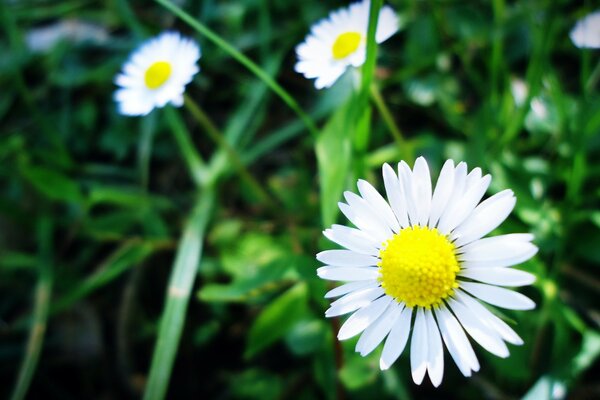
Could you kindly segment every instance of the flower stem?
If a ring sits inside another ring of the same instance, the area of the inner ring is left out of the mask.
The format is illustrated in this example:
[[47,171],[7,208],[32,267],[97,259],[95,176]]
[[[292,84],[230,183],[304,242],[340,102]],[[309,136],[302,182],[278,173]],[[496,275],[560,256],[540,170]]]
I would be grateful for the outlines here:
[[236,151],[227,140],[210,118],[194,100],[189,95],[184,95],[184,104],[188,110],[209,136],[227,155],[233,165],[241,177],[262,201],[266,201],[272,205],[274,204],[274,201],[247,169]]
[[410,144],[405,140],[401,131],[394,119],[387,105],[384,100],[378,87],[376,84],[371,84],[371,97],[381,116],[397,145],[402,159],[408,161],[413,159],[412,150]]
[[200,154],[196,150],[187,128],[176,111],[170,107],[164,108],[167,121],[171,127],[171,131],[182,155],[183,156],[193,180],[198,187],[202,187],[208,180],[208,175],[206,165]]

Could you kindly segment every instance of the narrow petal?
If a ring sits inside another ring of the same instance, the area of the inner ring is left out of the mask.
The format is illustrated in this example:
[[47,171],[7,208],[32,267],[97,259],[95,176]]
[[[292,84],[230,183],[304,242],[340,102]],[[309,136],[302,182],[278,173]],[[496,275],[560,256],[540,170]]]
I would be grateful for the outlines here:
[[387,202],[375,188],[367,181],[360,179],[357,184],[360,193],[364,200],[371,205],[372,208],[378,212],[387,224],[394,232],[398,232],[400,228],[399,224],[392,210]]
[[[487,254],[494,251],[497,247],[502,247],[504,252],[514,252],[515,249],[512,246],[533,241],[534,237],[532,234],[524,233],[515,233],[511,234],[507,234],[484,238],[472,242],[457,249],[457,253],[462,254],[469,252],[469,253],[480,254]],[[489,258],[496,258],[495,256]]]
[[465,329],[470,336],[489,352],[503,358],[508,357],[509,353],[508,349],[498,333],[479,320],[478,316],[461,303],[454,299],[450,299],[447,303],[460,323]]
[[427,329],[428,355],[427,368],[430,379],[433,385],[437,388],[441,383],[443,378],[444,368],[444,354],[439,329],[431,310],[427,310],[425,313]]
[[474,296],[488,303],[502,308],[518,310],[527,310],[535,308],[535,303],[530,299],[520,293],[507,289],[491,285],[469,282],[460,282],[460,287],[470,293]]
[[405,347],[409,337],[412,313],[412,308],[405,307],[393,326],[388,336],[384,346],[380,360],[380,370],[388,370],[402,353]]
[[411,368],[411,372],[413,380],[417,385],[421,385],[427,369],[428,351],[428,337],[426,321],[423,310],[420,306],[417,311],[411,342],[410,354]]
[[479,364],[474,351],[463,329],[455,318],[446,307],[443,305],[435,310],[438,323],[444,341],[449,352],[462,374],[467,377],[471,376],[471,370],[479,371]]
[[414,193],[412,173],[413,173],[407,163],[402,160],[398,165],[398,175],[400,183],[404,191],[404,201],[405,199],[410,224],[414,225],[418,224],[418,210],[416,204],[416,197]]
[[368,305],[377,298],[382,296],[385,292],[379,287],[374,288],[370,288],[352,292],[331,303],[330,308],[325,313],[325,317],[333,317],[346,314],[352,312]]
[[388,224],[385,222],[383,217],[362,198],[354,193],[346,191],[344,195],[348,205],[353,208],[358,215],[367,220],[370,220],[372,225],[380,232],[387,237],[394,235]]
[[339,340],[346,340],[359,334],[373,323],[385,310],[393,299],[388,296],[383,296],[357,311],[343,324],[337,336]]
[[407,213],[406,202],[404,198],[404,193],[400,182],[392,167],[387,164],[383,164],[382,171],[387,197],[390,205],[399,223],[400,227],[404,228],[409,226],[408,215]]
[[363,357],[370,353],[383,341],[390,331],[403,310],[403,306],[394,301],[392,301],[382,315],[364,331],[357,343],[355,348]]
[[488,324],[488,326],[498,332],[503,339],[508,342],[517,345],[522,345],[523,341],[513,329],[479,302],[461,290],[457,290],[455,293],[455,297],[461,302],[475,313]]
[[524,271],[513,269],[495,267],[497,268],[470,268],[462,269],[459,273],[460,276],[468,278],[492,285],[509,286],[517,287],[520,286],[531,285],[536,279],[535,275]]
[[[536,246],[527,241],[517,240],[496,240],[488,241],[488,239],[495,239],[495,237],[491,237],[475,241],[461,249],[462,253],[459,258],[462,261],[490,261],[498,259],[513,258],[519,258],[526,254],[530,253],[532,249],[536,249]],[[505,237],[510,235],[501,235]]]
[[453,231],[451,238],[455,240],[455,246],[461,246],[481,238],[490,232],[502,223],[508,216],[516,204],[516,199],[511,191],[503,191],[493,196],[481,203],[461,225]]
[[378,281],[357,281],[344,284],[329,291],[325,294],[324,298],[333,298],[342,296],[348,293],[368,288],[374,288],[380,285]]
[[316,256],[317,260],[325,264],[328,264],[333,266],[348,267],[362,267],[375,266],[379,263],[380,259],[374,256],[356,253],[350,250],[341,250],[337,249],[335,250],[328,250],[320,252]]
[[448,219],[452,217],[452,213],[457,204],[463,196],[466,184],[467,170],[467,164],[461,161],[454,170],[453,189],[446,206],[440,217],[437,227],[442,234],[449,234],[450,230],[446,229]]
[[431,179],[428,165],[424,157],[418,157],[415,162],[412,178],[413,195],[415,199],[417,217],[419,225],[426,226],[428,221],[431,207],[432,195]]
[[475,208],[485,193],[491,181],[491,175],[487,175],[471,185],[471,186],[461,199],[453,204],[453,209],[448,211],[447,218],[445,218],[441,227],[445,231],[451,231],[463,222]]
[[317,269],[317,274],[320,278],[328,280],[346,281],[349,282],[353,281],[376,280],[379,275],[379,268],[375,267],[346,267],[328,266],[324,266]]
[[362,231],[370,236],[379,243],[385,242],[389,237],[387,233],[378,228],[377,224],[365,217],[360,215],[351,207],[347,204],[343,203],[338,203],[340,210],[346,217],[349,221]]
[[444,164],[439,175],[435,189],[432,198],[430,216],[428,224],[430,228],[436,227],[440,217],[446,207],[453,189],[455,172],[454,174],[454,164],[453,160],[447,160]]
[[365,254],[375,256],[379,255],[378,243],[377,245],[369,236],[360,230],[353,228],[334,224],[331,229],[327,229],[322,233],[330,240],[344,247],[357,253]]

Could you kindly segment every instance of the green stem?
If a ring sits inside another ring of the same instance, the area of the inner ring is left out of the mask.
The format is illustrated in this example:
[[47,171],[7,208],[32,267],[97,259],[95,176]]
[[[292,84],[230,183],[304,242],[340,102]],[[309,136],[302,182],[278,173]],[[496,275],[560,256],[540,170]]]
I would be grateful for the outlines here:
[[47,325],[53,280],[51,246],[52,229],[51,224],[48,219],[42,219],[40,224],[39,235],[39,242],[41,243],[39,267],[39,278],[35,292],[35,300],[32,325],[29,334],[24,358],[19,370],[18,378],[11,396],[11,400],[20,400],[25,398],[33,377],[41,354]]
[[215,198],[215,192],[213,186],[208,186],[200,193],[200,197],[187,223],[179,245],[168,287],[165,305],[162,315],[150,369],[149,377],[144,396],[144,400],[153,400],[165,398],[173,366],[185,320],[185,316],[191,292],[196,276],[202,253],[203,241],[207,225],[213,213]]
[[189,133],[185,125],[176,111],[170,107],[166,107],[165,112],[166,118],[171,127],[171,131],[190,172],[192,178],[198,187],[201,187],[208,182],[208,175],[205,164],[201,156],[196,150]]
[[599,62],[594,69],[587,80],[587,81],[585,85],[585,93],[587,94],[591,93],[593,89],[597,83],[600,78],[600,62]]
[[194,100],[189,95],[184,95],[184,104],[188,110],[209,136],[227,155],[229,159],[241,177],[262,201],[266,201],[273,206],[274,202],[270,195],[266,192],[248,170],[241,160],[239,155],[226,139],[210,118]]
[[402,159],[408,161],[412,160],[412,150],[408,142],[404,139],[401,131],[397,125],[386,103],[385,102],[377,85],[373,84],[371,87],[371,97],[394,139],[398,147]]
[[203,24],[179,7],[168,0],[154,0],[158,3],[174,14],[227,53],[259,78],[274,92],[284,101],[289,108],[293,110],[304,123],[312,136],[316,137],[318,133],[318,129],[312,120],[300,107],[293,97],[259,66]]
[[362,67],[361,94],[362,98],[360,104],[361,108],[367,106],[371,84],[372,83],[376,65],[377,45],[375,38],[377,25],[381,7],[382,7],[382,0],[374,0],[370,2],[368,29],[367,33],[366,60]]

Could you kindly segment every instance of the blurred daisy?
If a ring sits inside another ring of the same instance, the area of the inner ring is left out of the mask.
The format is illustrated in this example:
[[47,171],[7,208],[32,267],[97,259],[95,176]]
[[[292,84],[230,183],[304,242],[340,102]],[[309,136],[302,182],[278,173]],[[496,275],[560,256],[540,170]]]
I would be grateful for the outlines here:
[[349,282],[328,292],[326,298],[339,297],[326,312],[327,318],[352,313],[341,328],[337,338],[344,340],[361,334],[355,350],[365,357],[385,340],[380,359],[380,369],[388,369],[405,349],[411,330],[410,359],[413,381],[419,385],[427,372],[433,385],[438,386],[442,381],[444,366],[443,343],[465,377],[479,370],[479,364],[465,331],[486,350],[500,357],[506,357],[510,354],[505,342],[518,345],[523,343],[520,337],[505,323],[479,301],[507,309],[524,310],[535,308],[535,303],[523,295],[500,286],[520,286],[532,284],[536,278],[531,274],[509,267],[527,260],[537,252],[537,247],[531,243],[533,236],[529,234],[511,234],[482,238],[505,220],[514,207],[516,200],[511,190],[502,191],[479,203],[491,182],[490,174],[484,176],[478,167],[467,174],[467,165],[462,162],[455,166],[450,159],[444,164],[434,190],[431,183],[429,168],[424,158],[419,157],[412,170],[404,161],[398,165],[398,175],[387,163],[382,168],[387,201],[366,181],[358,180],[359,195],[345,191],[346,203],[339,203],[340,210],[357,228],[335,225],[324,231],[325,236],[347,249],[322,251],[316,258],[327,265],[317,269],[320,278]]
[[[295,70],[309,79],[316,78],[315,85],[317,89],[329,87],[344,73],[348,66],[359,67],[365,62],[366,54],[366,40],[368,25],[370,2],[365,0],[333,12],[328,17],[316,23],[303,43],[297,46],[296,50],[298,61],[295,66]],[[399,29],[399,20],[393,9],[385,5],[380,11],[376,35],[376,42],[380,43],[386,40]]]
[[182,37],[177,32],[166,32],[146,42],[130,56],[129,60],[124,64],[122,73],[118,74],[115,79],[115,83],[120,87],[115,93],[115,99],[120,113],[126,115],[145,115],[149,113],[155,108],[163,107],[168,103],[178,107],[183,104],[183,95],[185,87],[199,70],[196,64],[201,55],[199,46],[193,40]]
[[600,10],[586,16],[578,21],[570,33],[570,37],[575,46],[579,48],[600,48]]

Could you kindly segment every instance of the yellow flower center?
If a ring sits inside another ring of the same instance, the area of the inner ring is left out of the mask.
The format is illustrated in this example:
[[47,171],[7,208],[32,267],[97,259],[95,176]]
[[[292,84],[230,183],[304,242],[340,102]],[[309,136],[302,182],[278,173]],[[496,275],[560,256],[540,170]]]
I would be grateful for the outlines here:
[[333,58],[337,60],[343,59],[351,54],[357,50],[359,46],[361,39],[361,34],[357,32],[346,32],[339,35],[335,41],[332,48]]
[[156,89],[163,85],[167,81],[171,75],[172,69],[171,64],[165,61],[157,61],[150,66],[146,71],[144,77],[146,86],[150,89]]
[[381,263],[379,263],[380,281],[385,293],[399,301],[405,302],[408,307],[418,306],[428,308],[434,307],[441,304],[442,300],[450,296],[458,285],[456,281],[456,273],[460,270],[454,251],[455,247],[445,236],[439,233],[437,229],[431,229],[427,227],[415,226],[403,229],[386,242],[380,252]]

